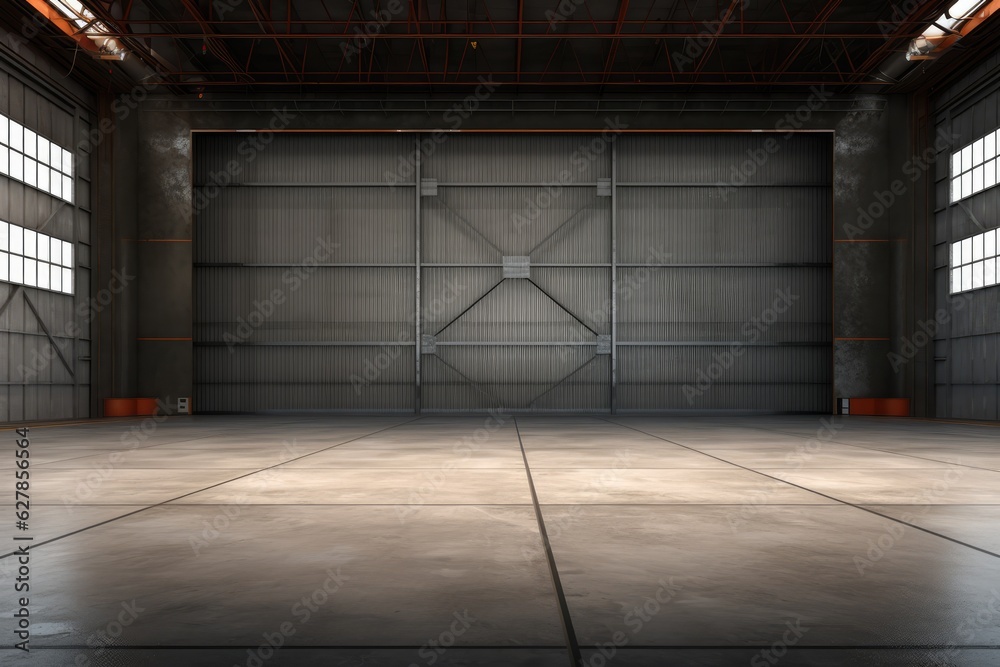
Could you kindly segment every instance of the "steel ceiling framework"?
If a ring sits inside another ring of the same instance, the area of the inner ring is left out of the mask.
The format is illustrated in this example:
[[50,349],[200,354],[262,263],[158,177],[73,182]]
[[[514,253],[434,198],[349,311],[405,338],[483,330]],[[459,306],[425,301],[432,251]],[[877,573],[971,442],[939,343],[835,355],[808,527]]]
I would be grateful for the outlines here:
[[887,56],[900,51],[955,0],[912,0],[901,5],[913,10],[900,17],[898,2],[779,0],[749,3],[740,0],[547,0],[539,3],[514,0],[182,0],[178,3],[165,0],[90,0],[89,7],[138,55],[162,75],[158,83],[177,92],[236,92],[398,89],[408,92],[470,90],[486,79],[530,93],[545,89],[588,91],[713,90],[746,88],[784,90],[822,85],[845,91],[886,85],[870,75]]

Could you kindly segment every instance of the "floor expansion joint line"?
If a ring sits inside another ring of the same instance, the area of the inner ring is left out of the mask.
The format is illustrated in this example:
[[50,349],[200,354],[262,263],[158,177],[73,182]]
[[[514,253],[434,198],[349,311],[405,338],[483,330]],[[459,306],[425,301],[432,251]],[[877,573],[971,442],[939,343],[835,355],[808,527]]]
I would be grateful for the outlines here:
[[[319,451],[314,452],[253,471],[234,478],[213,484],[207,486],[158,503],[154,503],[135,511],[88,526],[70,532],[44,541],[32,544],[32,549],[34,549],[91,529],[141,513],[154,508],[160,507],[189,496],[263,472],[310,456],[396,428],[421,420],[424,417],[417,417],[412,419],[343,441]],[[0,554],[0,559],[16,555],[18,551]]]
[[[950,466],[956,466],[963,467],[991,472],[999,472],[995,469],[988,468],[962,463],[955,463],[927,457],[911,454],[901,453],[883,449],[848,443],[833,439],[826,439],[825,442],[862,449],[868,451],[877,452],[919,460],[938,463]],[[757,430],[784,435],[790,435],[808,441],[816,436],[801,436],[793,432],[780,431],[775,429],[756,426],[747,426],[750,428]]]
[[[1000,554],[968,543],[920,526],[879,512],[862,505],[856,504],[804,486],[759,471],[740,464],[734,463],[713,455],[699,452],[717,460],[731,464],[744,470],[825,498],[830,500],[909,527],[996,558],[1000,558]],[[693,451],[699,451],[690,447],[655,434],[601,417],[594,418],[656,438],[665,442]],[[874,505],[879,503],[870,503]]]
[[[934,650],[1000,650],[1000,645],[913,644],[907,645],[798,645],[789,649],[797,652],[843,650],[890,651],[913,650],[929,651]],[[659,651],[702,650],[753,651],[771,649],[774,644],[718,645],[630,645],[618,647],[619,651],[655,650]],[[248,645],[136,645],[103,646],[105,652],[141,650],[234,650],[243,651],[260,647]],[[334,651],[351,650],[420,650],[427,645],[298,645],[284,644],[281,651],[314,650]],[[538,645],[463,645],[454,647],[463,650],[517,651],[522,650],[563,650],[564,646]],[[32,646],[31,650],[93,650],[93,646],[81,645],[54,645]],[[0,649],[4,651],[22,651],[10,645],[3,645]],[[602,645],[584,645],[585,650],[599,650]]]
[[561,618],[566,639],[566,644],[572,667],[582,667],[584,664],[580,647],[573,625],[568,605],[558,572],[554,556],[545,526],[544,520],[529,465],[527,456],[518,425],[516,415],[513,420],[523,460],[533,506],[552,581],[560,611]]

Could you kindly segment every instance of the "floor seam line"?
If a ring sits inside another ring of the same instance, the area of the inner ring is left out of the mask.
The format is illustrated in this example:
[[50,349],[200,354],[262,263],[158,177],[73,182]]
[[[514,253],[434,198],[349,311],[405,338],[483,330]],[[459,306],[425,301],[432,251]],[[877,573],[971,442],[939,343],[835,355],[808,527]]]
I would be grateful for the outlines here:
[[[819,491],[802,486],[739,464],[732,463],[738,467],[749,472],[771,479],[842,504],[903,525],[908,526],[920,531],[977,551],[996,558],[1000,558],[1000,554],[988,550],[962,541],[906,521],[892,517],[870,509],[862,505],[856,504]],[[660,436],[645,432],[640,429],[622,424],[617,424],[622,427],[651,435],[666,442],[690,449],[684,445]],[[617,423],[610,420],[603,420],[613,424]],[[725,460],[718,457],[712,456],[721,461]]]
[[[30,548],[34,549],[112,522],[135,515],[153,508],[163,506],[180,499],[257,474],[266,470],[272,469],[289,462],[310,456],[319,452],[314,452],[294,459],[270,466],[221,482],[157,503],[151,504],[138,510],[89,526],[40,542],[32,544]],[[407,421],[374,431],[370,433],[338,443],[320,451],[325,451],[352,442],[423,419],[419,416]],[[0,559],[16,555],[18,551],[0,554]]]
[[530,468],[526,451],[517,422],[517,417],[513,416],[514,426],[522,456],[527,480],[541,540],[546,557],[566,639],[567,649],[571,663],[571,667],[581,667],[583,661],[580,647],[573,624],[572,619],[551,546]]

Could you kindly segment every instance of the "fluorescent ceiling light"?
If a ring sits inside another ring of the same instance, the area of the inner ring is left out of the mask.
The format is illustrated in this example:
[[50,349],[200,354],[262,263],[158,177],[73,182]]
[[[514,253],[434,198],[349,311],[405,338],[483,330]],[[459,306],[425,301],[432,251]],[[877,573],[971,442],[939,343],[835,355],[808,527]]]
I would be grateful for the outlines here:
[[960,0],[954,4],[931,25],[923,32],[923,37],[940,37],[945,35],[954,30],[958,24],[972,17],[981,7],[987,3],[987,0]]
[[926,28],[920,36],[912,40],[907,50],[906,57],[907,61],[934,59],[932,52],[936,50],[944,40],[952,36],[962,36],[958,31],[960,25],[973,18],[987,4],[989,0],[958,0],[943,14],[933,23]]
[[78,0],[47,0],[48,3],[99,47],[101,59],[109,58],[125,59],[126,52],[115,38],[109,36],[112,32],[108,26],[97,20],[92,12]]

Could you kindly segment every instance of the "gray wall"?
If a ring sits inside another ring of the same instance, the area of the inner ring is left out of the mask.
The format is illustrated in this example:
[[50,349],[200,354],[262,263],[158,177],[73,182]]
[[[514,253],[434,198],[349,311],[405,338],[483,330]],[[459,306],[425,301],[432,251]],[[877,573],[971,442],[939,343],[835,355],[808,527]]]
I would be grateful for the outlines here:
[[936,320],[940,323],[933,342],[936,415],[940,417],[997,420],[1000,414],[1000,287],[996,286],[953,295],[949,293],[950,243],[999,227],[1000,188],[989,189],[955,204],[950,204],[950,157],[953,148],[958,149],[1000,127],[1000,77],[997,73],[1000,54],[996,54],[982,62],[934,98],[934,129],[952,142],[941,153],[935,176],[932,200],[934,204],[933,233],[933,286],[934,309],[928,313],[927,321]]
[[85,142],[93,120],[88,110],[95,101],[89,94],[68,82],[22,37],[0,30],[0,112],[75,154],[75,204],[70,204],[9,178],[0,177],[0,219],[75,244],[75,293],[70,295],[0,282],[0,421],[26,421],[88,417],[91,413],[91,364],[93,345],[91,325],[97,317],[91,278],[94,259],[92,249],[91,155]]

